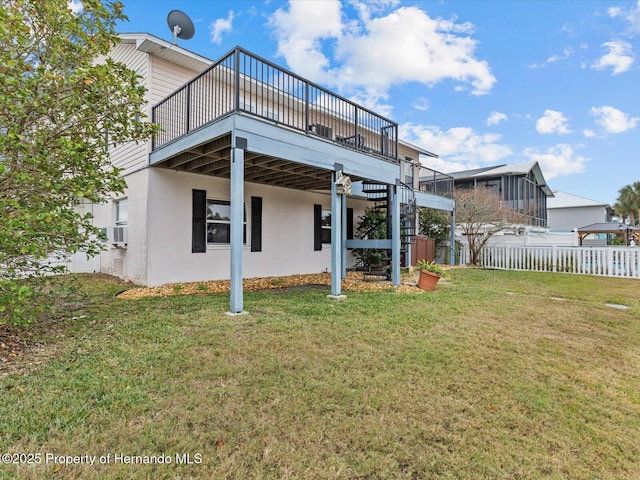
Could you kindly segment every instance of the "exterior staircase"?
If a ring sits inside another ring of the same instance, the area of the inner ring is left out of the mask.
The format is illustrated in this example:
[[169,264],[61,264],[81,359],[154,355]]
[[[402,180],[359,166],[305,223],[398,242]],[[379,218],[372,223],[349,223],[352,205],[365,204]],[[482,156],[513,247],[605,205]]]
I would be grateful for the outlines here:
[[[391,224],[390,199],[392,186],[375,182],[363,181],[363,191],[366,195],[368,200],[373,203],[373,209],[380,212],[380,220],[361,233],[362,239],[390,239],[392,232]],[[400,224],[401,263],[404,264],[404,260],[414,241],[416,233],[416,214],[417,210],[414,190],[407,185],[401,184],[399,193],[400,197]],[[374,250],[371,255],[367,255],[370,260],[363,265],[363,276],[368,277],[382,277],[389,281],[391,277],[391,250]]]

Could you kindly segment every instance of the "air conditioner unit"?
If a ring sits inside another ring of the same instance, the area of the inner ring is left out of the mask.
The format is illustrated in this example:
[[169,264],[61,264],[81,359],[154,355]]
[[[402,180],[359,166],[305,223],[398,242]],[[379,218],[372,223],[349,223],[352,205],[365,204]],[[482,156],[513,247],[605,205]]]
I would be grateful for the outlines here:
[[127,226],[116,226],[103,228],[102,229],[103,236],[106,238],[106,242],[120,248],[126,248],[127,244]]
[[311,129],[314,133],[318,135],[329,139],[333,139],[333,133],[332,128],[321,124],[313,124],[315,125],[311,125]]

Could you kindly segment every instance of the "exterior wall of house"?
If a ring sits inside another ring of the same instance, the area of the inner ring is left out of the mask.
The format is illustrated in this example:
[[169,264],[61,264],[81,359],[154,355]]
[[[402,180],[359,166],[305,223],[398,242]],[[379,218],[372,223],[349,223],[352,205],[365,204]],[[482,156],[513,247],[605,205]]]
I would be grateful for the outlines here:
[[[152,106],[193,78],[198,72],[176,65],[138,50],[135,43],[120,43],[112,50],[111,57],[115,60],[123,63],[138,73],[142,78],[141,82],[147,89],[148,112],[147,110],[148,119],[151,119]],[[120,145],[110,151],[111,158],[114,166],[123,169],[122,175],[126,176],[148,165],[148,156],[151,151],[151,141],[137,143],[131,142]]]
[[[163,169],[150,168],[144,171],[148,173],[149,200],[148,219],[148,272],[145,281],[128,276],[133,281],[151,286],[177,282],[199,281],[229,278],[230,266],[230,247],[226,245],[208,245],[206,253],[192,253],[192,189],[206,190],[208,199],[229,200],[229,180]],[[330,256],[331,246],[326,243],[321,251],[314,251],[314,204],[320,204],[326,210],[330,210],[330,198],[328,194],[317,193],[245,183],[245,200],[247,207],[247,242],[244,249],[243,277],[264,277],[330,271],[331,261]],[[251,196],[262,196],[262,252],[251,252],[249,242],[251,231]],[[348,208],[354,208],[354,224],[367,206],[367,201],[348,199]],[[130,210],[129,217],[129,226],[136,222]],[[348,266],[353,266],[353,257],[348,253]]]
[[116,226],[116,203],[120,200],[127,199],[128,220],[126,224],[128,241],[126,249],[107,244],[105,249],[100,255],[100,272],[109,274],[127,279],[137,284],[145,284],[147,277],[148,259],[147,236],[147,210],[148,206],[147,195],[149,178],[148,168],[136,172],[126,177],[127,187],[123,194],[113,195],[110,201],[103,204],[93,206],[94,225],[100,228]]
[[606,206],[588,206],[586,207],[548,208],[549,224],[549,228],[553,231],[572,231],[577,228],[601,222],[608,222],[608,216]]
[[[137,144],[133,141],[119,146],[110,150],[113,165],[119,168],[123,169],[123,175],[127,175],[145,166],[148,162],[148,154],[150,151],[150,144],[143,142]],[[138,51],[135,44],[129,43],[120,43],[112,50],[111,57],[116,61],[123,63],[142,77],[142,82],[148,89],[149,67],[149,56],[145,53]]]
[[199,72],[194,71],[169,62],[157,57],[149,56],[151,74],[148,87],[150,94],[150,113],[151,107],[182,86],[197,75]]

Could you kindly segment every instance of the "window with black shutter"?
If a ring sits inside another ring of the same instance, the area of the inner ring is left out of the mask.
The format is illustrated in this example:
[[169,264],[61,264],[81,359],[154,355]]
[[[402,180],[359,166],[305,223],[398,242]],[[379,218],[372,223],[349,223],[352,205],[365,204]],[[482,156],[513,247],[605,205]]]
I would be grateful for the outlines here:
[[318,251],[322,250],[322,230],[323,232],[322,223],[322,205],[315,204],[314,207],[314,251]]
[[206,191],[193,189],[192,192],[192,253],[201,253],[206,252],[206,212],[207,208],[206,199]]
[[251,252],[262,252],[262,197],[255,197],[251,196]]

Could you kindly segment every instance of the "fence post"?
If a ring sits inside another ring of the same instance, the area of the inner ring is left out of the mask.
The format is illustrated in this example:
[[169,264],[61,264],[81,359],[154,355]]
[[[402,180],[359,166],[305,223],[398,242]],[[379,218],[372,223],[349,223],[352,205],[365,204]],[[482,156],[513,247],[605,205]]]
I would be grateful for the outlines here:
[[606,275],[610,275],[610,276],[614,275],[615,270],[614,267],[614,253],[613,249],[609,249],[607,252],[606,271],[602,273]]
[[557,252],[557,247],[558,246],[554,245],[552,247],[552,272],[557,272],[557,265],[558,261]]

